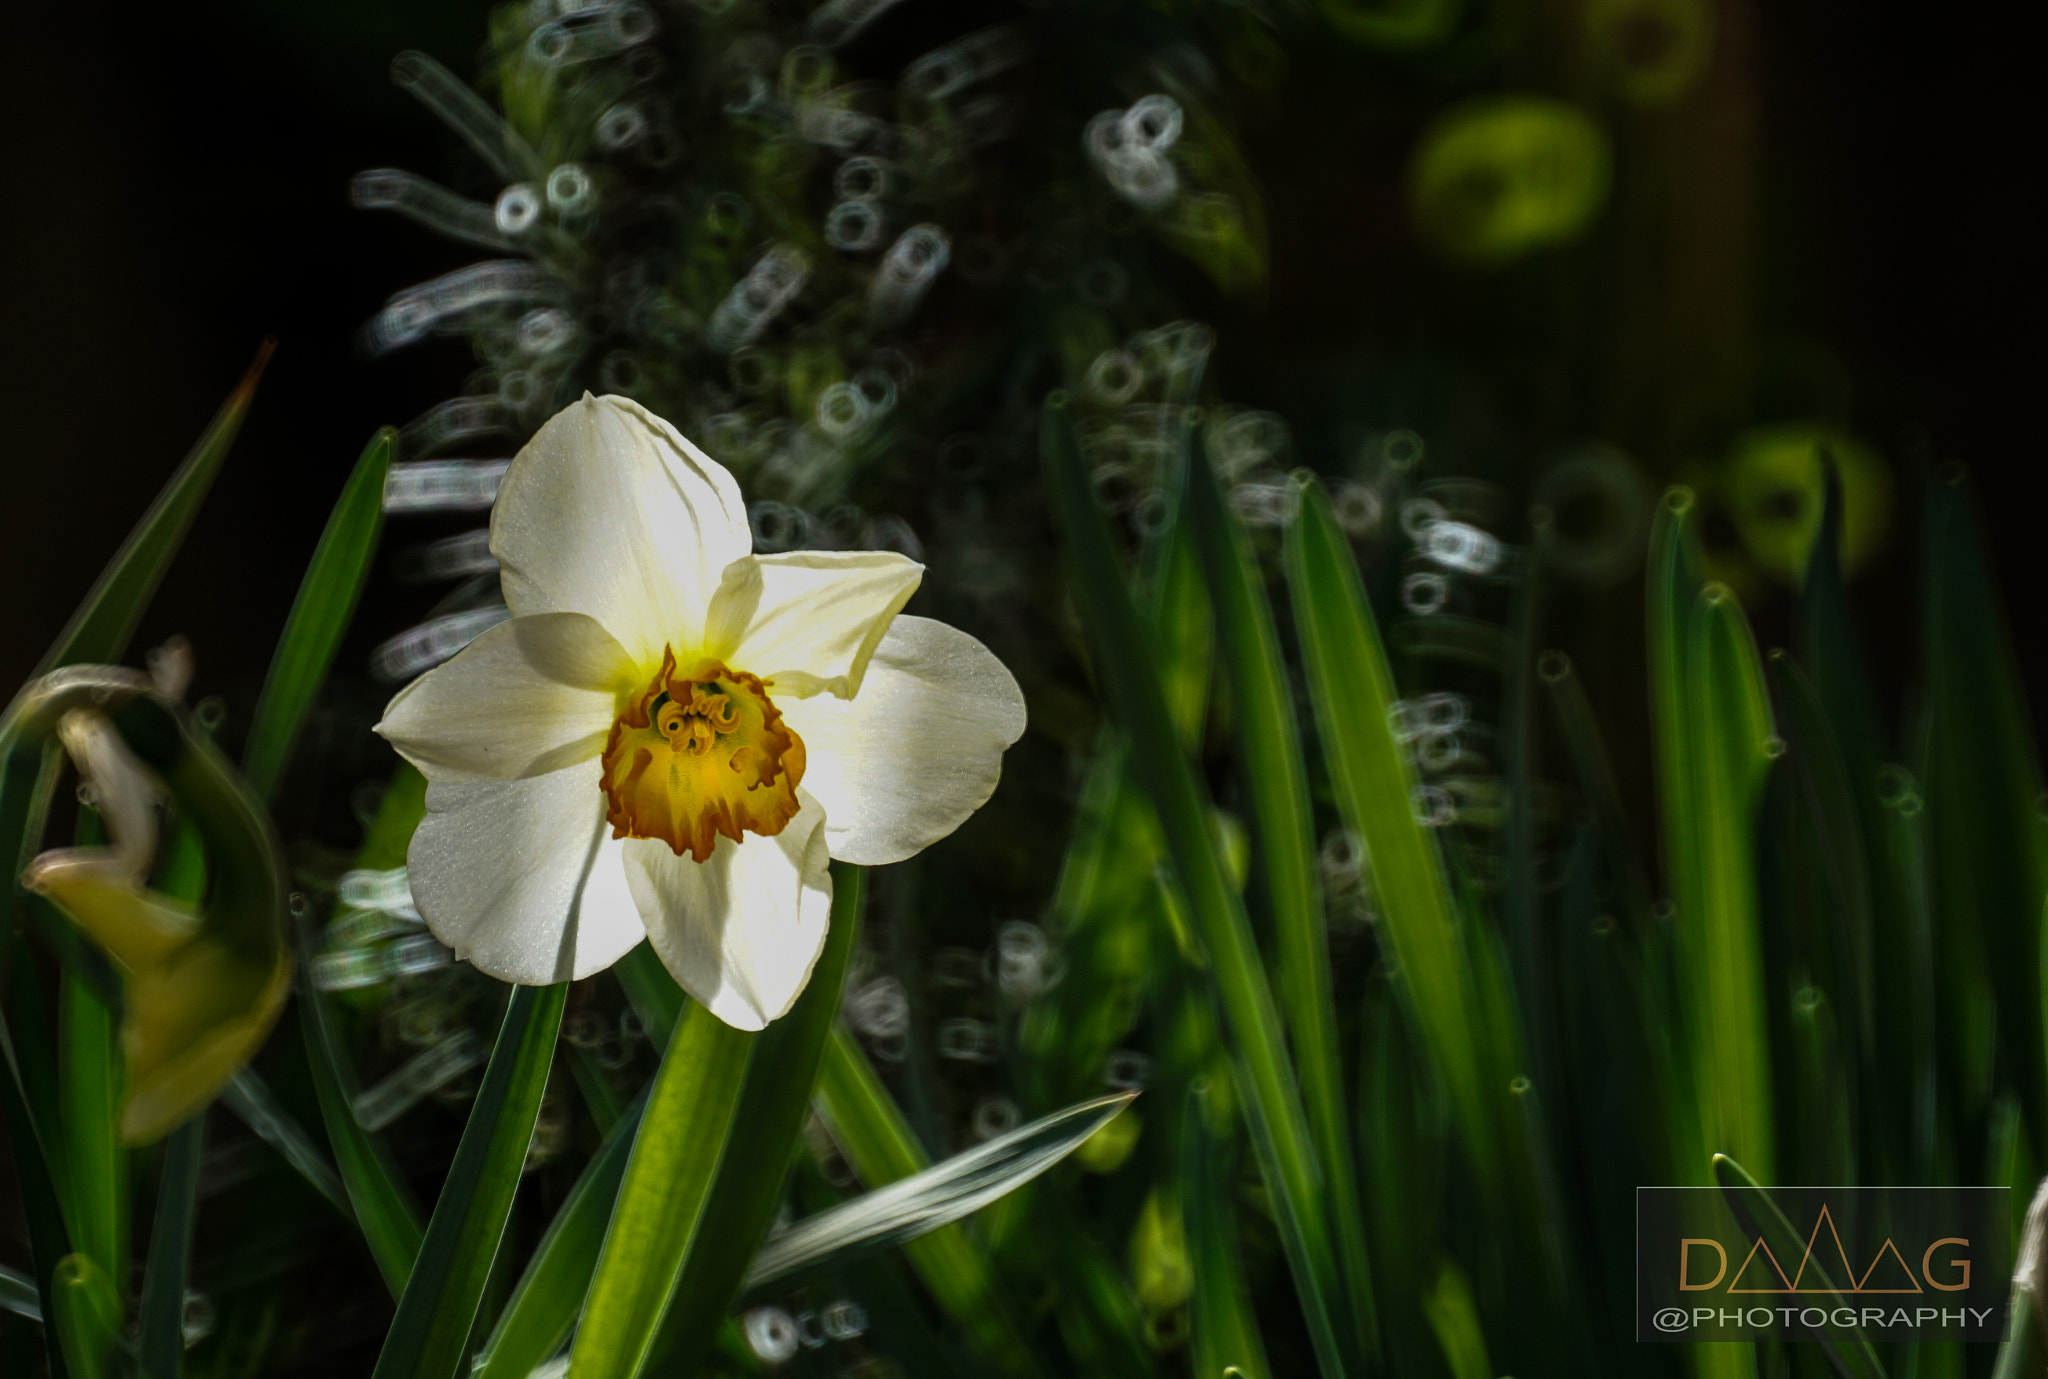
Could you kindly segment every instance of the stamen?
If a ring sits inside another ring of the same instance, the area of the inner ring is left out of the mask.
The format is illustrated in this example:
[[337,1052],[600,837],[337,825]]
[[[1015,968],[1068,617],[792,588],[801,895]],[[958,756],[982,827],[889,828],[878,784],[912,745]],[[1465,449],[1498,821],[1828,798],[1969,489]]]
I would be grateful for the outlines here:
[[678,674],[672,650],[666,647],[661,669],[616,720],[604,751],[602,784],[615,837],[657,838],[703,862],[721,835],[740,842],[747,831],[770,837],[780,832],[799,807],[795,792],[804,771],[803,742],[784,724],[761,679],[708,660],[685,675]]

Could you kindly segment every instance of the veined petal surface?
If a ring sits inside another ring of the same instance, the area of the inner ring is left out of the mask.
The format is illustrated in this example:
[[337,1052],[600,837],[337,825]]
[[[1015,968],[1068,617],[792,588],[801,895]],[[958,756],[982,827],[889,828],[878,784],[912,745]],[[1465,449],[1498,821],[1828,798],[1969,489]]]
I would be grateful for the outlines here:
[[511,781],[429,783],[427,811],[412,840],[407,862],[414,901],[433,933],[481,971],[512,983],[534,985],[584,978],[614,963],[645,936],[623,867],[623,843],[611,839],[595,763],[586,761],[542,775]]
[[809,754],[804,786],[824,807],[826,840],[832,858],[864,865],[880,865],[905,859],[952,832],[991,796],[999,778],[1002,752],[1022,735],[1027,720],[1022,694],[1010,672],[980,641],[941,622],[899,615],[880,642],[858,694],[849,701],[824,695],[783,703],[784,716],[806,743]]
[[919,586],[924,567],[894,552],[809,552],[750,557],[728,569],[711,607],[706,637],[709,653],[770,683],[777,700],[825,693],[845,697],[857,693],[867,664],[893,619]]
[[752,550],[745,505],[733,476],[662,420],[626,398],[586,396],[547,422],[511,463],[492,511],[490,551],[500,560],[504,598],[515,615],[575,611],[595,617],[643,667],[658,664],[665,643],[681,651],[702,641],[704,616],[726,567]]
[[782,832],[772,837],[749,835],[742,844],[721,836],[709,860],[700,864],[653,839],[626,843],[625,872],[653,948],[680,986],[725,1022],[742,1030],[757,1030],[787,1012],[802,990],[824,946],[832,894],[822,808],[807,792],[798,792],[802,807]]
[[393,699],[375,730],[436,782],[511,780],[541,775],[599,756],[622,697],[635,688],[636,668],[629,654],[601,624],[581,612],[520,616],[490,628],[445,664],[416,679]]

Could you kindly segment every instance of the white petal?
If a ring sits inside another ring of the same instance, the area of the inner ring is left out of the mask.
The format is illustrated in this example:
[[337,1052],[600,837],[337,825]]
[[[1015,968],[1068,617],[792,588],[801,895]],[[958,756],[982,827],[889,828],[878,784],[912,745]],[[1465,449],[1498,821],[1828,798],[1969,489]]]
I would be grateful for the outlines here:
[[870,657],[893,619],[918,587],[924,567],[891,552],[795,552],[748,558],[727,570],[712,607],[706,645],[730,667],[772,682],[776,699],[828,693],[845,698],[857,692]]
[[1002,752],[1022,735],[1026,720],[1023,696],[1008,669],[976,639],[945,624],[917,617],[896,617],[876,652],[860,692],[850,701],[822,696],[781,704],[786,721],[804,741],[808,762],[802,785],[824,805],[826,838],[832,857],[866,866],[901,861],[951,833],[990,797],[999,778]]
[[501,563],[504,598],[515,614],[566,611],[586,613],[601,622],[639,662],[653,668],[667,643],[684,657],[702,638],[704,614],[726,567],[752,550],[744,501],[732,476],[665,422],[626,398],[586,396],[549,420],[516,457],[503,479],[492,515],[491,550]]
[[832,893],[820,806],[800,792],[801,809],[782,832],[772,838],[749,834],[741,844],[721,836],[709,860],[700,864],[655,840],[636,840],[625,845],[625,874],[653,947],[681,987],[729,1025],[755,1031],[788,1011],[805,985],[825,943]]
[[595,619],[577,612],[516,617],[486,631],[447,663],[415,680],[393,699],[375,730],[434,781],[510,780],[540,775],[599,756],[623,695],[639,687],[633,659]]
[[517,781],[429,784],[426,814],[409,844],[408,871],[414,902],[433,933],[479,970],[508,982],[535,985],[582,978],[610,966],[646,936],[622,866],[623,842],[611,840],[595,762]]

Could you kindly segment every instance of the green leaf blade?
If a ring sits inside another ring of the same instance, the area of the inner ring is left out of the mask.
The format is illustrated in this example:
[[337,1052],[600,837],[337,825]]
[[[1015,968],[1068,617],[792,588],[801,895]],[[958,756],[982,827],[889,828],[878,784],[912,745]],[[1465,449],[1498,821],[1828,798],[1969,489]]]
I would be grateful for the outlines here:
[[1325,1375],[1344,1375],[1361,1369],[1356,1340],[1340,1334],[1336,1319],[1344,1290],[1324,1219],[1315,1214],[1321,1173],[1289,1064],[1281,1022],[1247,916],[1213,843],[1212,816],[1172,726],[1162,689],[1145,653],[1148,639],[1129,597],[1125,572],[1084,470],[1067,405],[1055,400],[1041,416],[1041,441],[1049,488],[1076,574],[1075,588],[1114,713],[1130,735],[1132,763],[1155,808],[1200,940],[1207,951],[1243,1083],[1254,1147],[1273,1199],[1288,1259],[1319,1363]]
[[495,1258],[533,1137],[534,1125],[548,1079],[567,994],[566,982],[543,987],[515,987],[467,1124],[374,1372],[375,1379],[451,1379],[463,1366],[485,1284]]
[[548,1228],[512,1292],[478,1358],[477,1379],[523,1379],[551,1356],[568,1336],[589,1287],[624,1172],[645,1108],[645,1096],[634,1102],[584,1170]]
[[266,801],[274,794],[305,716],[330,667],[369,572],[383,523],[383,495],[396,433],[387,427],[374,436],[355,466],[329,518],[285,623],[253,718],[243,760],[243,771],[252,789]]
[[178,1379],[185,1342],[184,1326],[185,1296],[203,1144],[204,1115],[200,1114],[173,1131],[168,1140],[154,1226],[151,1235],[139,1317],[138,1358],[142,1379]]
[[1306,1114],[1324,1170],[1320,1200],[1310,1205],[1329,1222],[1344,1272],[1362,1351],[1371,1356],[1379,1350],[1369,1259],[1345,1106],[1316,835],[1299,733],[1277,632],[1245,535],[1226,508],[1214,472],[1207,463],[1192,463],[1185,474],[1187,509],[1211,594],[1237,712],[1259,852],[1278,948],[1276,995],[1287,1018]]
[[688,1004],[666,1051],[624,1171],[616,1203],[591,1283],[571,1360],[570,1379],[632,1379],[646,1363],[690,1247],[705,1218],[707,1202],[730,1137],[756,1035],[730,1027],[699,1003]]
[[1286,541],[1286,561],[1314,709],[1341,815],[1367,847],[1386,932],[1397,954],[1405,993],[1428,1052],[1444,1079],[1471,1148],[1484,1164],[1492,1154],[1495,1136],[1488,1106],[1484,1022],[1471,986],[1448,884],[1433,840],[1414,815],[1414,774],[1388,721],[1397,696],[1382,644],[1347,541],[1319,484],[1308,484]]

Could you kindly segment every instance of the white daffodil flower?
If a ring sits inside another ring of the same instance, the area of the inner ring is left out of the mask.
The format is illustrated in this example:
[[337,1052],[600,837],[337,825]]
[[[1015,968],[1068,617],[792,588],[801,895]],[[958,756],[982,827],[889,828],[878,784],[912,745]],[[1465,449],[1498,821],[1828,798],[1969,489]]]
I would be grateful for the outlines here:
[[407,859],[415,903],[434,934],[482,971],[517,984],[542,984],[584,977],[615,962],[645,936],[682,987],[730,1025],[756,1030],[790,1009],[822,950],[831,896],[828,858],[875,866],[907,858],[956,829],[995,789],[1003,751],[1022,735],[1026,713],[1014,677],[979,641],[941,623],[898,614],[922,578],[922,566],[892,552],[753,553],[745,505],[733,476],[661,419],[623,397],[585,398],[551,419],[510,464],[491,515],[491,543],[512,617],[398,693],[377,730],[428,777],[427,809]]

